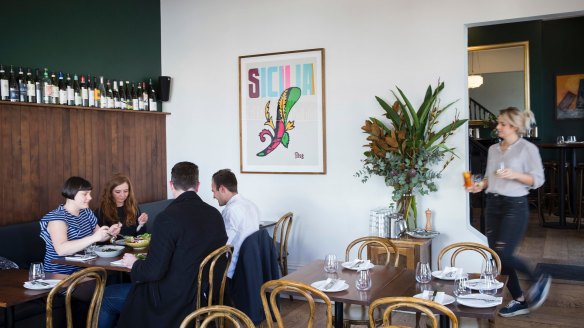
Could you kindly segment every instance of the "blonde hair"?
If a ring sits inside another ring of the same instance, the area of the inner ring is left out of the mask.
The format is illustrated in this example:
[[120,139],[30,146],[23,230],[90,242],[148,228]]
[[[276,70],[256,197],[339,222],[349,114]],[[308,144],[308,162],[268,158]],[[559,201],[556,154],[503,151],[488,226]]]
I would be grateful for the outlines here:
[[517,128],[519,134],[523,134],[530,128],[532,124],[535,124],[535,119],[533,113],[530,111],[522,111],[515,107],[509,107],[504,109],[500,110],[500,116],[504,117],[508,121],[510,125]]

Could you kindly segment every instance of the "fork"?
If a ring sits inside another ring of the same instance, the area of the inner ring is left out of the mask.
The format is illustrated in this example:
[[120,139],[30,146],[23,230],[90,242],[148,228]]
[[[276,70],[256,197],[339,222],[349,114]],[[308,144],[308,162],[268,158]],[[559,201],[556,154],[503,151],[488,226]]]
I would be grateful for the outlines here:
[[458,299],[467,300],[477,300],[487,302],[487,303],[498,302],[498,300],[496,299],[488,299],[472,297],[458,297]]

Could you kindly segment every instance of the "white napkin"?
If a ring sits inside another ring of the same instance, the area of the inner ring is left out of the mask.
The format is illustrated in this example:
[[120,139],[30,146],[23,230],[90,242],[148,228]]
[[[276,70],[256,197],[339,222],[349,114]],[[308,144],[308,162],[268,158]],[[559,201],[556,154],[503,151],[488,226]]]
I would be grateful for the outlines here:
[[342,280],[336,279],[336,281],[330,288],[326,289],[324,288],[334,279],[328,278],[320,284],[319,289],[324,291],[335,290],[342,287],[345,283],[345,280]]
[[[437,292],[435,299],[434,297],[434,302],[441,304],[444,303],[445,292]],[[422,298],[427,300],[431,300],[433,295],[433,291],[431,290],[425,290],[423,293]]]
[[98,256],[95,255],[76,255],[72,256],[69,256],[65,257],[66,260],[71,261],[85,261],[89,260],[94,259]]
[[457,275],[462,273],[463,272],[463,268],[459,268],[447,266],[448,267],[445,267],[440,276],[442,278],[450,278],[454,279]]
[[[347,262],[347,267],[353,269],[358,270],[361,268],[365,269],[370,267],[371,265],[371,264],[370,260],[366,260],[354,259],[354,260]],[[357,265],[355,264],[360,263]]]
[[110,262],[111,265],[118,266],[124,266],[123,262],[120,258],[120,260]]

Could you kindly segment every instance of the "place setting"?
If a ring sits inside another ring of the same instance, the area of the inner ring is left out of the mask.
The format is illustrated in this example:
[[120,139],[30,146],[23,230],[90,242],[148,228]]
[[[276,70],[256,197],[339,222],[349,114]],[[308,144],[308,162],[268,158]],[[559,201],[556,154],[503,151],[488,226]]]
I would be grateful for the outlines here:
[[314,282],[311,286],[320,290],[324,292],[338,292],[346,290],[350,287],[344,280],[338,279],[337,272],[338,267],[338,263],[336,255],[332,254],[327,254],[325,257],[324,266],[324,270],[329,276],[327,279]]
[[[476,308],[488,308],[497,306],[502,304],[503,298],[495,296],[500,288],[501,288],[505,285],[496,279],[497,273],[498,272],[496,266],[492,260],[484,262],[480,279],[468,279],[468,274],[460,272],[455,276],[453,292],[456,297],[457,303],[466,306]],[[473,291],[477,291],[478,289],[479,293],[473,293]]]
[[58,284],[62,280],[56,279],[45,279],[45,273],[43,264],[39,262],[31,263],[29,270],[29,281],[24,281],[23,287],[33,290],[42,290],[51,289]]

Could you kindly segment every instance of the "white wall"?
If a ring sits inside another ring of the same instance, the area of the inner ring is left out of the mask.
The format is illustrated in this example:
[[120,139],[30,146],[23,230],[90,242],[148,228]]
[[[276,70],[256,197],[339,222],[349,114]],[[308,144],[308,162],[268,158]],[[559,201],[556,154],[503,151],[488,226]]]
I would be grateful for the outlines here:
[[[342,255],[348,242],[367,233],[369,210],[390,201],[391,191],[377,176],[365,185],[352,175],[360,168],[365,137],[360,128],[366,118],[382,113],[373,96],[389,97],[389,91],[397,85],[405,91],[414,103],[419,103],[428,84],[435,84],[439,78],[447,83],[441,99],[443,103],[458,99],[457,109],[467,117],[467,26],[527,19],[537,16],[584,10],[584,2],[577,0],[536,1],[528,0],[448,0],[439,2],[426,0],[305,0],[287,1],[265,0],[161,0],[162,38],[162,73],[173,77],[171,100],[163,107],[172,114],[167,119],[168,169],[180,160],[191,160],[201,168],[201,195],[205,201],[217,205],[210,191],[210,176],[220,168],[233,168],[238,176],[241,193],[258,204],[266,218],[277,218],[288,210],[296,213],[290,246],[290,269],[331,252]],[[239,174],[238,71],[238,56],[325,47],[327,175]],[[461,186],[461,173],[466,167],[467,131],[462,129],[449,140],[450,146],[456,147],[462,158],[453,162],[444,173],[437,193],[419,198],[419,211],[430,208],[434,211],[434,227],[442,233],[433,242],[434,263],[437,252],[445,245],[457,241],[484,241],[483,237],[468,225],[467,196]],[[453,119],[454,111],[449,111],[440,122],[445,123]]]

